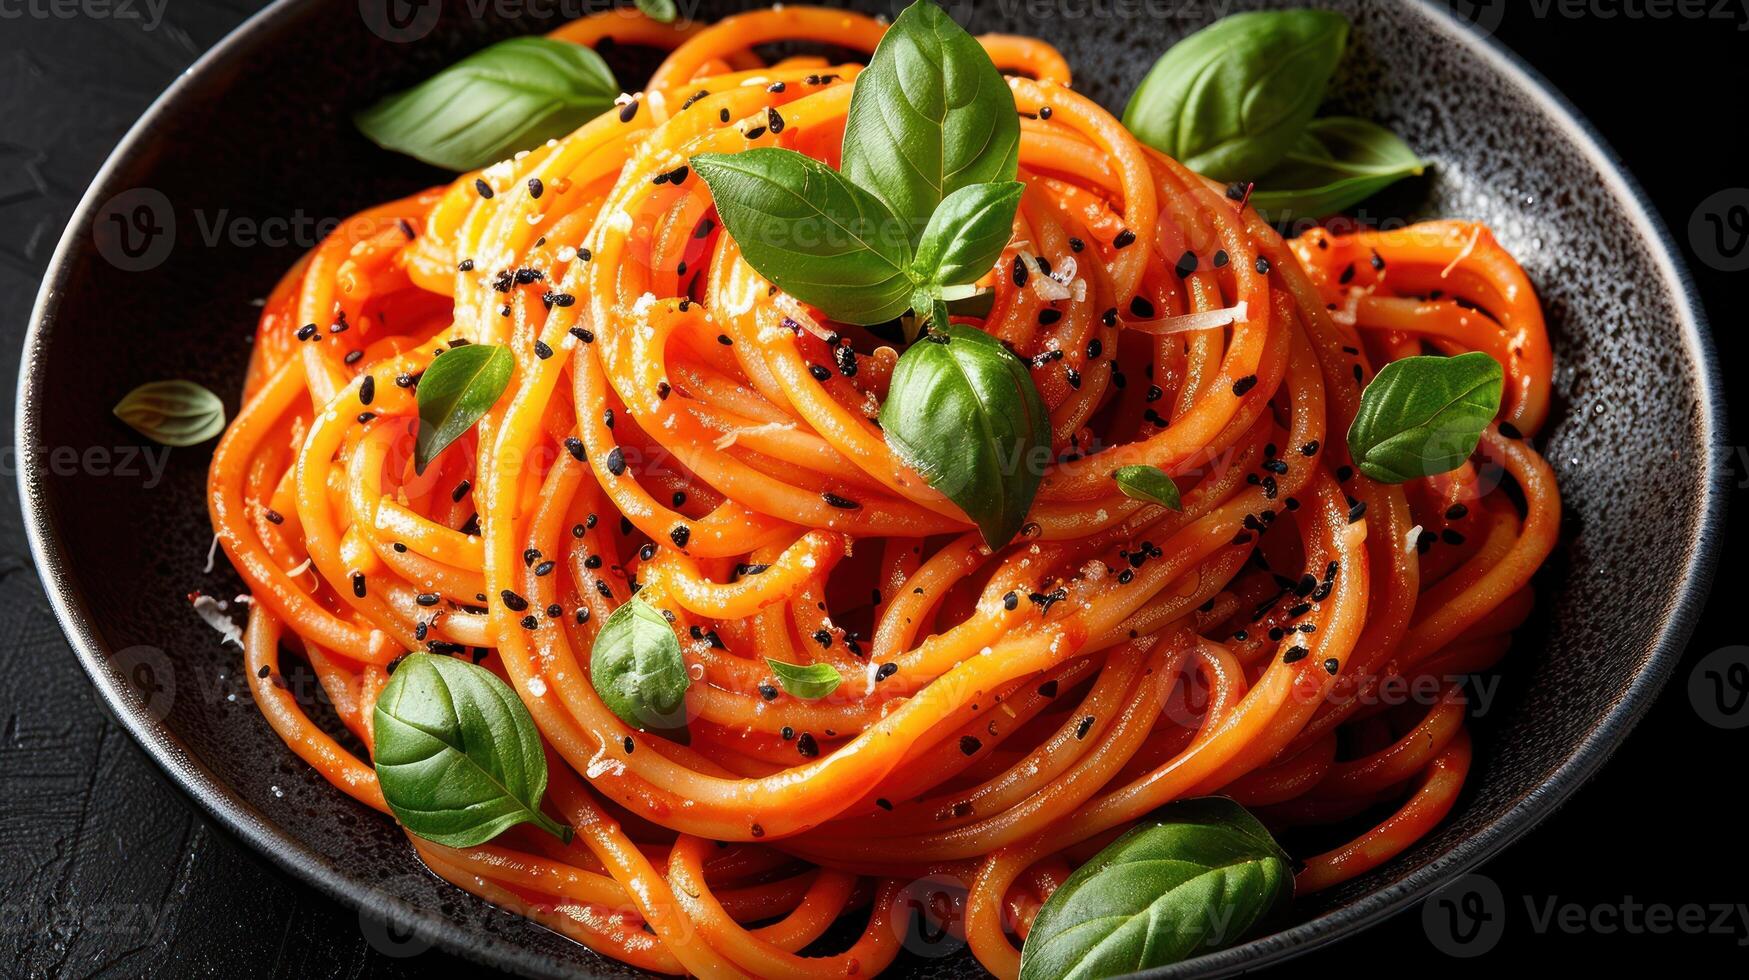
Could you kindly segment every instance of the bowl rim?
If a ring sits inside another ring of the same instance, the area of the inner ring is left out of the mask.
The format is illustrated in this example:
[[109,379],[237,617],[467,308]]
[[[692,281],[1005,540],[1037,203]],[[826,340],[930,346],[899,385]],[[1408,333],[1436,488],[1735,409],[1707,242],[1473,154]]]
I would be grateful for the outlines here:
[[[69,565],[45,506],[43,476],[34,452],[19,452],[18,491],[25,530],[45,591],[74,652],[112,713],[159,767],[216,822],[285,871],[369,918],[393,923],[420,940],[490,966],[541,975],[576,975],[575,966],[532,948],[456,929],[446,916],[369,885],[295,839],[216,776],[164,723],[152,717],[135,691],[112,668],[94,618],[68,575]],[[1726,502],[1721,456],[1711,451],[1700,455],[1705,496],[1670,610],[1653,637],[1647,661],[1623,696],[1542,784],[1513,803],[1504,813],[1401,880],[1295,926],[1143,975],[1149,977],[1226,975],[1278,962],[1363,930],[1408,908],[1499,853],[1553,812],[1608,760],[1670,677],[1705,603],[1716,569]],[[1497,40],[1459,21],[1442,0],[1403,0],[1451,42],[1460,45],[1500,74],[1561,129],[1597,170],[1651,251],[1654,267],[1673,300],[1698,392],[1695,433],[1704,446],[1723,445],[1727,430],[1719,364],[1694,282],[1659,214],[1595,128],[1542,76]],[[159,122],[180,112],[183,98],[207,86],[220,67],[236,64],[321,0],[273,0],[206,51],[151,103],[106,159],[73,213],[44,274],[25,335],[15,404],[17,445],[34,447],[40,438],[44,347],[94,214],[118,189],[112,186],[121,174],[142,162]]]

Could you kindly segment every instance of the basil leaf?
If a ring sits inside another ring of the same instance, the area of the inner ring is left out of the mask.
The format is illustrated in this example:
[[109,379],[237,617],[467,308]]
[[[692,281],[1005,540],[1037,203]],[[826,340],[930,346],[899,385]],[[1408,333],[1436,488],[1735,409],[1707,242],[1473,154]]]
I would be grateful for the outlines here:
[[514,358],[508,349],[499,346],[471,344],[450,349],[434,359],[419,380],[416,392],[420,420],[415,445],[415,473],[422,473],[431,460],[471,428],[497,401],[507,387],[514,368]]
[[1013,222],[1025,185],[1018,182],[972,184],[950,194],[931,216],[921,238],[913,265],[915,279],[937,288],[971,284],[992,270],[1013,235]]
[[591,48],[535,36],[505,40],[467,56],[416,87],[386,97],[354,117],[355,124],[369,139],[384,147],[451,170],[466,171],[482,167],[567,134],[611,108],[621,89],[604,60]]
[[1125,111],[1124,123],[1138,138],[1204,176],[1223,181],[1253,178],[1270,170],[1283,159],[1312,118],[1346,46],[1348,23],[1339,13],[1304,9],[1235,14],[1187,37],[1167,51],[1141,83]]
[[547,764],[539,731],[516,692],[488,670],[455,658],[412,653],[397,667],[375,703],[373,758],[382,792],[397,820],[411,833],[449,847],[470,847],[486,842],[516,824],[531,823],[569,843],[573,830],[541,812],[540,802],[547,786]]
[[806,665],[794,665],[768,658],[767,663],[784,690],[795,697],[808,700],[817,700],[827,697],[842,684],[842,676],[834,666],[824,663],[817,663]]
[[635,0],[635,7],[651,20],[661,23],[671,23],[679,16],[675,0]]
[[625,722],[639,729],[677,729],[685,726],[685,694],[691,683],[676,634],[668,619],[642,599],[634,597],[610,614],[596,639],[590,657],[590,673],[593,686],[605,705]]
[[914,287],[909,274],[913,251],[902,225],[881,201],[824,164],[791,150],[764,148],[733,154],[703,154],[691,159],[692,166],[709,186],[721,220],[753,268],[777,286],[839,321],[867,326],[892,320],[908,309]]
[[1503,392],[1503,368],[1489,354],[1474,352],[1451,357],[1423,356],[1405,358],[1386,365],[1366,387],[1347,438],[1351,456],[1362,473],[1377,481],[1394,484],[1450,471],[1463,463],[1475,450],[1481,433],[1499,409]]
[[915,235],[947,195],[972,184],[1013,181],[1018,171],[1019,121],[1012,93],[982,46],[930,0],[917,0],[896,19],[878,45],[867,68],[856,79],[842,144],[842,169],[847,177],[878,194]]
[[1326,216],[1346,210],[1405,177],[1421,175],[1428,165],[1404,141],[1389,130],[1367,120],[1350,117],[1332,117],[1313,120],[1280,165],[1261,178],[1249,202],[1271,221],[1284,222],[1297,218]]
[[1206,951],[1231,945],[1292,895],[1293,879],[1290,860],[1262,825],[1240,805],[1222,797],[1174,802],[1112,843],[1070,876],[1040,909],[1023,947],[1019,980],[1095,980],[1162,967]]
[[1147,465],[1136,465],[1118,469],[1112,476],[1123,493],[1130,498],[1163,505],[1174,511],[1182,511],[1179,487],[1161,468]]
[[1021,528],[1051,456],[1049,418],[1026,365],[998,341],[977,329],[945,323],[945,306],[934,305],[937,321],[923,341],[909,347],[896,364],[879,418],[887,443],[900,458],[975,521],[988,545],[1004,547]]
[[226,423],[225,407],[219,397],[201,385],[186,380],[166,380],[147,383],[134,388],[115,405],[112,411],[119,419],[144,436],[163,445],[181,447],[196,445],[222,433]]

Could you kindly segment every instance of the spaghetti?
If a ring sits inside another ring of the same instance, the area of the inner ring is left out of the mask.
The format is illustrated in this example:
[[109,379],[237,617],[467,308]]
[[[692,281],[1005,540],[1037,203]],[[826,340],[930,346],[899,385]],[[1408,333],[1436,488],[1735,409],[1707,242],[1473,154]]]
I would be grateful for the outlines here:
[[[1221,792],[1252,808],[1272,829],[1370,823],[1351,843],[1304,857],[1300,891],[1331,887],[1389,861],[1436,825],[1454,804],[1472,757],[1459,678],[1497,663],[1532,605],[1531,576],[1553,548],[1561,507],[1550,469],[1527,442],[1548,414],[1551,357],[1542,317],[1525,275],[1484,228],[1458,221],[1284,240],[1249,208],[1132,136],[1071,86],[1066,62],[1041,40],[983,37],[1022,112],[1021,204],[987,318],[965,318],[1026,357],[1049,412],[1055,454],[1020,541],[992,551],[959,510],[903,467],[873,423],[897,354],[865,330],[824,324],[745,264],[699,179],[657,180],[697,154],[779,145],[834,164],[859,66],[805,56],[764,64],[755,49],[782,40],[872,52],[884,25],[845,11],[785,6],[682,30],[616,11],[556,31],[577,44],[612,39],[672,50],[644,92],[565,137],[439,188],[363,212],[296,264],[266,300],[239,412],[211,462],[209,511],[224,550],[253,591],[244,653],[257,704],[287,746],[358,802],[387,812],[371,763],[320,727],[277,681],[282,650],[307,659],[351,735],[371,745],[372,706],[398,656],[410,650],[469,656],[511,684],[540,728],[553,772],[547,804],[578,830],[568,845],[525,826],[469,850],[409,838],[434,873],[612,957],[652,972],[797,977],[878,973],[901,952],[910,883],[939,877],[965,886],[946,915],[989,971],[1013,978],[1032,917],[1073,867],[1149,812],[1176,798]],[[1488,352],[1505,367],[1508,396],[1472,463],[1397,487],[1354,473],[1342,437],[1377,366],[1427,350]],[[674,617],[690,672],[688,744],[630,728],[603,705],[587,676],[588,652],[601,623],[634,593]],[[411,464],[417,379],[438,351],[464,342],[502,344],[517,357],[511,389],[470,433],[416,475]],[[764,659],[833,664],[847,680],[832,698],[805,702],[777,691]],[[1137,463],[1164,468],[1186,490],[1178,512],[1123,496],[1109,474]],[[822,955],[815,941],[848,916],[861,931]],[[487,599],[508,591],[526,598],[530,617]],[[1428,685],[1437,696],[1406,704],[1391,692]]]

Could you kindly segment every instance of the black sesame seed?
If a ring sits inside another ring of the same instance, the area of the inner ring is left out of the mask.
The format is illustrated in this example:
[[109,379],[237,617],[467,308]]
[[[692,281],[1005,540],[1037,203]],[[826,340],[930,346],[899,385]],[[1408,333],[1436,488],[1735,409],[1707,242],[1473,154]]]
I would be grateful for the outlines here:
[[690,529],[684,525],[679,525],[670,531],[670,538],[676,548],[684,549],[688,544],[690,537]]
[[437,593],[423,593],[416,596],[416,601],[418,605],[428,607],[437,605],[441,598]]
[[1267,258],[1259,256],[1255,264],[1255,268],[1258,274],[1263,275],[1269,274],[1271,266]]
[[1243,396],[1255,386],[1258,380],[1256,375],[1248,375],[1235,381],[1232,387],[1232,390],[1235,396]]
[[970,756],[973,755],[981,749],[981,741],[974,736],[964,735],[959,740],[959,747],[963,754]]
[[889,662],[880,665],[877,669],[875,676],[876,681],[882,681],[896,673],[898,669],[898,664]]
[[796,743],[798,752],[802,757],[813,758],[819,756],[819,746],[812,733],[804,732],[799,735]]
[[638,100],[632,100],[621,106],[618,116],[619,120],[623,123],[629,123],[635,118],[639,110],[640,104]]
[[501,591],[501,598],[505,606],[511,610],[517,612],[525,611],[529,605],[526,599],[512,590],[506,589]]
[[610,473],[615,477],[622,476],[626,471],[626,464],[621,447],[615,446],[607,456],[606,465]]
[[1078,724],[1076,731],[1076,736],[1077,740],[1084,739],[1090,730],[1096,719],[1094,715],[1088,715],[1083,717]]
[[537,340],[533,344],[533,349],[537,357],[542,360],[548,359],[552,357],[554,353],[553,349],[543,341]]
[[1283,664],[1291,664],[1303,659],[1309,654],[1309,649],[1303,646],[1297,645],[1290,648],[1283,654]]
[[1121,250],[1135,243],[1137,236],[1132,230],[1124,229],[1113,239],[1113,248]]
[[861,504],[855,501],[830,492],[821,493],[822,500],[832,507],[840,509],[861,509]]
[[1194,252],[1186,251],[1179,259],[1175,267],[1175,272],[1179,278],[1184,278],[1194,273],[1198,267],[1198,259]]
[[569,436],[564,439],[564,444],[568,452],[579,462],[585,461],[586,457],[586,449],[584,444],[581,439],[575,436]]

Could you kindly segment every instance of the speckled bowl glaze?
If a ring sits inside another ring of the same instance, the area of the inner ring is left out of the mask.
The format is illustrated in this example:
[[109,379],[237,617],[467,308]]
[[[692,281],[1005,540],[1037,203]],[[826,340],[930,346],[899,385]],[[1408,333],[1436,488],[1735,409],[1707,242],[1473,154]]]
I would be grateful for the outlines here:
[[[552,29],[553,19],[472,15],[464,0],[408,5],[282,0],[244,25],[179,79],[140,120],[98,176],[64,236],[39,298],[17,397],[21,494],[39,567],[73,647],[111,707],[147,750],[214,818],[298,877],[359,908],[365,923],[390,922],[380,941],[413,950],[431,942],[527,975],[631,976],[635,973],[426,874],[394,827],[332,788],[282,746],[250,705],[237,654],[189,611],[187,592],[234,596],[242,587],[221,558],[210,574],[203,484],[210,446],[172,451],[159,479],[107,407],[146,379],[190,377],[236,401],[258,301],[326,222],[443,179],[440,173],[376,149],[351,130],[348,113],[501,36]],[[1709,584],[1722,481],[1710,446],[1721,443],[1717,369],[1690,285],[1663,230],[1595,134],[1535,76],[1444,5],[1356,0],[1334,4],[1353,19],[1352,42],[1329,107],[1386,122],[1435,163],[1429,178],[1403,183],[1365,206],[1372,218],[1458,217],[1484,220],[1523,263],[1543,297],[1556,347],[1556,413],[1542,443],[1561,480],[1567,508],[1563,547],[1541,576],[1539,614],[1519,637],[1489,711],[1476,722],[1477,761],[1458,808],[1434,833],[1372,874],[1300,902],[1275,933],[1157,974],[1178,976],[1236,972],[1337,939],[1404,908],[1500,850],[1552,810],[1607,758],[1667,678]],[[1086,94],[1117,110],[1156,56],[1222,4],[958,1],[947,6],[974,29],[1040,34],[1065,51]],[[977,965],[965,953],[935,958],[906,953],[898,970],[916,976],[976,975]],[[615,66],[629,86],[646,74],[652,61],[621,50]],[[706,2],[690,13],[709,18],[745,4]],[[1620,466],[1620,459],[1673,459],[1678,465]],[[892,14],[891,0],[872,0],[862,8]]]

